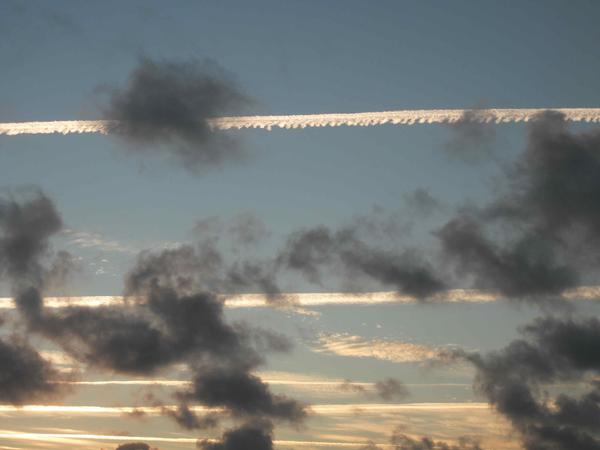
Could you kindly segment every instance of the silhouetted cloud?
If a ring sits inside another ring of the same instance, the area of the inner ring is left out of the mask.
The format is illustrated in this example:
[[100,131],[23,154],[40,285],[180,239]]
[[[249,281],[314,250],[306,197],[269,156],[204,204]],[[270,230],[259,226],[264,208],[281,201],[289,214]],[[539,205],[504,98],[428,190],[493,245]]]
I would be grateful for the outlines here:
[[455,264],[458,275],[464,279],[469,276],[474,277],[475,286],[479,288],[497,290],[511,298],[541,297],[545,299],[549,296],[556,296],[566,289],[575,286],[578,278],[575,269],[563,262],[557,261],[555,246],[557,242],[552,242],[538,234],[526,234],[517,237],[516,241],[505,244],[494,242],[485,235],[484,227],[475,219],[466,215],[449,221],[437,234],[440,240],[444,254],[451,258]]
[[457,444],[449,444],[443,441],[435,441],[428,437],[423,437],[419,439],[415,439],[403,433],[399,430],[396,430],[392,435],[390,442],[394,446],[394,450],[483,450],[477,442],[467,438],[461,438]]
[[597,200],[600,194],[600,133],[598,129],[576,133],[569,131],[562,114],[550,111],[538,116],[529,126],[528,143],[522,156],[506,173],[508,183],[486,207],[462,212],[443,227],[437,234],[440,239],[445,257],[452,262],[460,278],[474,277],[475,286],[493,289],[510,297],[543,300],[554,298],[566,289],[576,286],[583,276],[593,276],[596,256],[600,234],[600,204]]
[[237,428],[225,431],[220,441],[216,442],[210,442],[206,440],[197,441],[197,447],[203,450],[273,450],[272,433],[272,423],[263,420],[261,421],[254,421],[243,425]]
[[16,336],[6,339],[0,340],[0,401],[17,405],[30,402],[37,402],[55,398],[65,393],[64,385],[59,384],[62,380],[66,382],[67,378],[54,369],[48,361],[42,358],[38,352],[25,341]]
[[50,256],[49,245],[49,238],[58,232],[62,226],[62,221],[52,201],[37,189],[30,189],[23,192],[23,199],[19,200],[13,196],[6,196],[0,197],[0,229],[1,233],[0,242],[0,277],[9,279],[13,289],[17,291],[23,287],[34,286],[41,286],[45,281],[47,274],[42,264],[42,258]]
[[[62,222],[51,200],[38,190],[33,189],[23,193],[24,197],[20,200],[13,196],[0,197],[0,279],[8,282],[17,299],[29,292],[36,289],[54,277],[60,278],[65,277],[71,262],[69,255],[63,252],[53,261],[51,270],[46,270],[41,260],[45,258],[52,260],[48,239],[60,229]],[[59,396],[64,390],[64,386],[58,382],[67,380],[23,338],[14,335],[0,340],[0,401],[18,404],[30,401],[37,401]]]
[[276,395],[271,393],[268,386],[258,377],[247,372],[244,368],[236,367],[202,367],[197,369],[193,379],[191,388],[178,394],[185,401],[194,401],[210,407],[224,406],[235,416],[243,418],[252,417],[263,417],[288,421],[292,423],[298,423],[303,421],[307,415],[304,405],[283,395]]
[[215,61],[209,60],[202,61],[192,60],[180,62],[142,58],[131,74],[125,88],[114,87],[110,89],[110,99],[103,112],[104,119],[119,121],[118,127],[115,131],[130,144],[129,149],[138,154],[156,153],[161,154],[190,170],[195,171],[237,160],[244,155],[235,138],[228,134],[211,130],[207,122],[209,118],[224,115],[238,114],[249,105],[250,101],[233,80]]
[[537,319],[523,328],[524,337],[512,342],[502,350],[485,354],[463,352],[459,357],[465,358],[477,368],[475,383],[476,390],[485,396],[496,410],[510,420],[516,430],[520,433],[524,448],[530,450],[600,449],[598,435],[600,419],[600,384],[596,381],[589,382],[588,391],[577,397],[561,393],[553,399],[546,393],[544,387],[553,383],[583,382],[600,372],[600,322],[596,317],[583,319],[547,317]]
[[279,256],[279,261],[282,266],[300,272],[312,283],[321,284],[321,270],[326,267],[337,268],[347,279],[354,279],[361,276],[375,280],[384,285],[392,286],[401,293],[411,295],[423,300],[444,288],[443,282],[435,275],[431,266],[415,251],[408,250],[399,252],[377,248],[358,238],[355,229],[350,227],[334,232],[324,225],[310,229],[302,230],[290,234],[284,249]]
[[139,442],[136,442],[132,443],[128,443],[122,444],[117,447],[116,446],[116,450],[150,450],[150,446],[148,444]]
[[219,413],[208,413],[200,416],[192,411],[187,404],[183,403],[174,408],[163,407],[163,414],[174,419],[178,425],[185,429],[191,430],[198,429],[208,429],[217,427],[219,425],[220,417]]

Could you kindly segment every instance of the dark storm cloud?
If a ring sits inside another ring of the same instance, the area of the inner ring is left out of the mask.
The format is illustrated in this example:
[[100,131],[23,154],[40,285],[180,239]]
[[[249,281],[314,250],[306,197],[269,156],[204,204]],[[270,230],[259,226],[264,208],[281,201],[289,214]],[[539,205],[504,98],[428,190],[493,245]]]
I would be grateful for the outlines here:
[[333,231],[324,226],[295,232],[288,239],[286,245],[279,258],[280,264],[287,268],[300,272],[311,282],[321,284],[322,269],[329,267],[336,268],[349,280],[360,276],[369,278],[387,286],[392,286],[401,293],[411,295],[421,299],[429,297],[444,288],[444,284],[437,278],[429,264],[423,260],[416,251],[395,251],[377,248],[369,245],[358,237],[355,229],[349,228]]
[[143,58],[131,74],[125,88],[110,88],[110,99],[103,113],[105,119],[119,121],[116,133],[131,144],[128,149],[138,154],[152,153],[161,154],[190,170],[197,171],[210,166],[217,166],[243,157],[243,153],[235,138],[225,133],[211,130],[206,119],[224,115],[239,115],[251,102],[227,73],[212,60],[176,62],[163,60],[159,61]]
[[528,142],[524,153],[516,163],[506,171],[507,184],[486,207],[462,212],[443,227],[437,234],[441,242],[444,256],[453,263],[459,276],[474,278],[475,286],[492,289],[513,298],[544,299],[555,297],[566,289],[575,286],[587,277],[597,277],[598,245],[600,234],[600,204],[597,200],[600,194],[600,130],[575,133],[569,130],[561,113],[547,112],[538,116],[529,126]]
[[598,434],[600,430],[600,385],[595,381],[588,382],[588,391],[576,398],[561,392],[552,402],[545,390],[546,386],[553,383],[584,382],[597,375],[600,370],[600,322],[597,318],[581,319],[548,317],[538,319],[523,328],[523,338],[512,342],[502,350],[483,355],[476,353],[463,353],[462,357],[471,362],[477,369],[475,384],[476,391],[483,394],[497,411],[509,419],[520,434],[525,450],[559,450],[580,449],[595,450],[600,449]]
[[272,423],[262,420],[260,421],[253,421],[236,428],[225,431],[220,441],[214,442],[204,440],[198,441],[197,447],[202,450],[273,450],[272,431]]
[[453,157],[469,163],[473,163],[482,161],[490,156],[492,144],[495,138],[495,124],[482,121],[485,117],[481,111],[475,109],[471,110],[466,110],[458,121],[448,125],[452,132],[452,136],[445,142],[444,146],[448,153]]

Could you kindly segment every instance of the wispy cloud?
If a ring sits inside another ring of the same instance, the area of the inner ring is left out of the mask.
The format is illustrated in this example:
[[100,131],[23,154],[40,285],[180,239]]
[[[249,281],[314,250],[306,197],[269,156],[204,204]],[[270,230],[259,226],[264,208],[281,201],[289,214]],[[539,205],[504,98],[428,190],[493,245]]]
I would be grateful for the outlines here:
[[70,229],[65,229],[62,233],[66,238],[69,244],[85,249],[94,249],[106,252],[114,252],[130,254],[134,254],[138,253],[139,249],[127,244],[111,239],[109,239],[99,233],[83,231],[78,231]]
[[345,334],[321,334],[318,338],[317,344],[312,346],[312,350],[319,353],[328,353],[343,356],[363,358],[372,358],[401,363],[422,362],[439,358],[441,354],[441,348],[425,345],[385,339],[366,339],[357,335]]

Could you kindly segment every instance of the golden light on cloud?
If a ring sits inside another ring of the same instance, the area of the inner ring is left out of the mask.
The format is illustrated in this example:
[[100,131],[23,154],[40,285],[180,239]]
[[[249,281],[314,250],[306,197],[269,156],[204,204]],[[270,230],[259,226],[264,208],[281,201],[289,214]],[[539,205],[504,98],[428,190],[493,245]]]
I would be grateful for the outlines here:
[[[548,109],[532,108],[520,108],[518,109],[479,109],[475,110],[457,109],[407,110],[348,113],[290,115],[248,116],[217,117],[207,120],[209,126],[215,130],[245,129],[252,128],[270,130],[274,128],[289,129],[301,129],[315,127],[359,126],[398,125],[453,123],[463,120],[465,112],[476,111],[471,120],[480,123],[504,123],[527,122]],[[104,120],[94,121],[57,121],[0,123],[0,135],[43,134],[52,134],[93,133],[106,134],[118,132],[121,125],[118,121]],[[600,122],[600,108],[558,108],[553,110],[564,114],[565,120],[575,122]]]
[[325,353],[351,357],[366,358],[372,358],[400,363],[408,363],[421,362],[436,359],[439,357],[441,349],[430,346],[393,340],[379,339],[366,339],[359,336],[344,333],[344,334],[320,334],[316,345],[312,346],[312,350],[319,353]]
[[[378,292],[355,293],[330,292],[326,293],[285,293],[281,295],[288,297],[301,307],[347,305],[366,305],[389,304],[393,303],[408,304],[416,303],[418,300],[410,296],[402,295],[395,291],[376,291]],[[504,299],[504,297],[491,291],[472,289],[450,289],[439,293],[431,297],[428,301],[435,302],[464,303],[487,303]],[[52,308],[62,308],[70,306],[84,306],[88,307],[111,306],[120,306],[124,304],[124,298],[120,296],[71,296],[69,297],[45,297],[45,306]],[[220,295],[227,308],[243,308],[270,307],[271,305],[265,295],[261,294]],[[585,300],[589,301],[600,300],[600,286],[584,286],[567,290],[561,295],[564,300]],[[6,297],[0,298],[0,309],[14,309],[14,302],[12,298]]]

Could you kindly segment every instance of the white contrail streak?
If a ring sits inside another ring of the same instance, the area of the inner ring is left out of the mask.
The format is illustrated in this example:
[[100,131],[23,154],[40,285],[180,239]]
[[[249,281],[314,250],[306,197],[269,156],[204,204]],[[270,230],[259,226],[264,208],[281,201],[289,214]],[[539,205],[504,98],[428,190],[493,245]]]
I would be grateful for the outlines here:
[[[287,293],[281,294],[291,305],[303,307],[310,307],[344,305],[371,305],[397,303],[402,304],[411,304],[419,301],[413,297],[400,294],[394,291],[382,291],[378,292],[356,293],[329,292],[325,293]],[[433,295],[428,301],[433,302],[460,303],[487,303],[505,299],[505,297],[492,291],[472,289],[450,289]],[[72,306],[98,307],[103,306],[119,306],[125,304],[122,296],[73,296],[71,297],[45,297],[45,306],[51,308],[61,308]],[[264,294],[235,294],[222,297],[227,308],[247,308],[266,307],[277,305],[277,302],[270,302]],[[560,296],[563,300],[582,300],[595,301],[600,300],[600,286],[582,286],[564,291]],[[14,301],[7,297],[0,297],[0,309],[15,309]]]
[[[208,119],[209,127],[218,130],[224,130],[253,128],[270,130],[274,128],[289,129],[300,129],[312,127],[373,126],[389,124],[396,125],[431,124],[455,123],[463,120],[482,123],[505,123],[528,122],[547,109],[537,108],[525,109],[446,109],[424,110],[405,110],[373,112],[293,115],[244,116],[222,117]],[[118,121],[104,120],[94,121],[57,121],[0,123],[0,135],[45,134],[99,133],[103,134],[118,133],[121,125]],[[563,113],[566,121],[600,123],[600,108],[556,108],[551,110]]]

